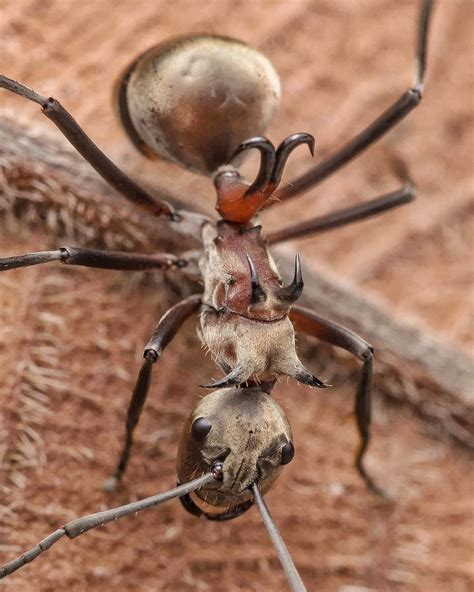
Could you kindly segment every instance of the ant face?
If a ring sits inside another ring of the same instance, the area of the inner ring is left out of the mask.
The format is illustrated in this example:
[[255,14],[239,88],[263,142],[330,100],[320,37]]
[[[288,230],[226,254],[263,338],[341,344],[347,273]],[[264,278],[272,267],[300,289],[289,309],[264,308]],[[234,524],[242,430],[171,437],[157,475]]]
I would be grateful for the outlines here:
[[291,461],[294,452],[291,429],[284,413],[275,400],[258,388],[216,390],[201,401],[190,416],[182,433],[178,456],[178,479],[184,483],[194,476],[207,472],[219,462],[222,467],[222,480],[214,482],[191,495],[194,504],[206,514],[224,514],[253,499],[249,488],[256,482],[263,493],[269,490],[281,471],[282,466]]

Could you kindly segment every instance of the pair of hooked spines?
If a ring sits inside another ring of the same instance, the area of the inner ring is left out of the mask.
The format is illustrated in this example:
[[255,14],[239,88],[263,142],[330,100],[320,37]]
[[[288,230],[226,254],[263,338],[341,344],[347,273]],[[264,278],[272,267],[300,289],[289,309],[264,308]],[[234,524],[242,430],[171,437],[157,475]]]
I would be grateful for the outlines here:
[[260,167],[255,180],[246,191],[245,196],[260,192],[267,192],[272,193],[280,183],[285,165],[290,154],[296,147],[302,144],[308,145],[311,154],[314,158],[315,139],[310,133],[295,133],[284,139],[276,149],[272,143],[265,137],[256,137],[246,140],[239,145],[230,158],[227,164],[230,164],[232,160],[244,151],[255,148],[259,150],[261,155]]
[[[224,388],[245,385],[252,376],[264,370],[263,366],[255,365],[249,358],[246,362],[239,358],[236,365],[232,368],[229,364],[222,365],[223,369],[227,374],[219,380],[201,386],[205,388]],[[293,377],[301,383],[318,388],[325,388],[329,386],[315,376],[304,367],[299,360],[294,349],[294,337],[293,342],[288,344],[293,348],[293,354],[285,355],[283,360],[279,358],[277,365],[273,367],[274,377],[279,374],[286,374]],[[281,286],[272,294],[273,298],[277,297],[281,302],[289,307],[301,294],[304,286],[302,274],[300,257],[296,255],[293,281],[287,286]],[[255,263],[250,255],[246,252],[246,257],[250,272],[250,281],[251,293],[250,298],[251,306],[267,300],[267,295],[260,281]]]
[[312,155],[314,154],[315,139],[310,133],[297,133],[288,137],[275,149],[274,145],[266,138],[259,136],[248,139],[241,143],[234,152],[228,162],[229,164],[235,157],[250,149],[258,149],[260,153],[260,167],[254,182],[249,186],[245,183],[244,179],[237,169],[228,166],[220,167],[214,177],[214,184],[217,191],[217,211],[224,220],[244,224],[248,222],[256,215],[259,210],[270,206],[272,202],[269,201],[280,183],[285,165],[290,154],[296,147],[302,144],[307,144]]
[[[301,263],[299,254],[296,254],[295,259],[294,276],[292,282],[287,286],[282,286],[275,294],[276,298],[285,303],[290,304],[296,301],[301,295],[304,287],[304,283],[302,275]],[[267,295],[261,285],[255,264],[250,255],[247,252],[246,256],[249,266],[251,282],[251,296],[250,300],[252,305],[257,304],[266,300]]]

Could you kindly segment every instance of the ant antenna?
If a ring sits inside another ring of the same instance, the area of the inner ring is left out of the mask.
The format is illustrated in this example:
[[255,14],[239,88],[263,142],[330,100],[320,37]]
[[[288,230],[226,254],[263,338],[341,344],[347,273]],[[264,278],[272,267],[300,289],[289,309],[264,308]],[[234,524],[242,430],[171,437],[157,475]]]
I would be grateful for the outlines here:
[[251,489],[257,506],[261,514],[263,521],[277,552],[278,556],[292,592],[306,592],[306,588],[295,566],[287,548],[273,519],[265,503],[256,483],[252,484]]
[[34,547],[17,558],[0,567],[0,580],[32,561],[38,556],[49,548],[65,535],[72,539],[90,530],[121,518],[158,505],[162,503],[189,493],[219,478],[219,467],[215,468],[210,473],[167,491],[135,502],[72,520],[46,537]]

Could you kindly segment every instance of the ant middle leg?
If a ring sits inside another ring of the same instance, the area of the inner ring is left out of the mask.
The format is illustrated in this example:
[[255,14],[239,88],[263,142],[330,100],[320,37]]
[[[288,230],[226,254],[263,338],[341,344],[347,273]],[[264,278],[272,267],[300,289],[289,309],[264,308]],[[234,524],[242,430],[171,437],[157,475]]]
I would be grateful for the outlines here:
[[160,320],[151,338],[144,349],[144,361],[140,370],[127,413],[125,441],[113,475],[104,483],[104,490],[113,491],[121,481],[127,467],[133,442],[133,436],[149,392],[153,366],[159,359],[163,351],[172,340],[187,318],[197,311],[201,304],[201,295],[193,295],[186,298],[168,310]]
[[150,255],[113,251],[106,251],[75,247],[63,246],[56,250],[30,253],[0,259],[0,272],[22,267],[30,266],[57,261],[65,264],[113,270],[134,271],[141,271],[162,269],[181,268],[186,266],[188,262],[171,254],[162,254]]

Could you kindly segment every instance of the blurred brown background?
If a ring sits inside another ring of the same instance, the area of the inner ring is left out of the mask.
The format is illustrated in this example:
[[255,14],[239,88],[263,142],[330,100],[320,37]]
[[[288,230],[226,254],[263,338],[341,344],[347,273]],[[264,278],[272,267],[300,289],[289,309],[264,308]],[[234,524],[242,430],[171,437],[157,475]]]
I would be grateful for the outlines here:
[[[124,414],[145,341],[166,304],[163,297],[138,289],[119,274],[49,266],[4,274],[0,279],[0,393],[6,403],[2,427],[8,437],[4,452],[3,507],[0,512],[0,558],[14,556],[72,517],[155,493],[173,484],[176,442],[181,424],[200,392],[196,385],[217,373],[200,348],[191,323],[169,348],[155,373],[154,390],[138,432],[136,449],[123,490],[109,497],[99,488],[118,451]],[[95,2],[4,0],[0,9],[0,71],[46,94],[58,97],[102,148],[128,171],[152,185],[154,176],[211,213],[215,201],[209,182],[165,164],[149,166],[126,141],[111,109],[111,86],[133,56],[164,38],[194,32],[212,32],[236,37],[264,50],[282,77],[283,105],[268,135],[276,142],[298,130],[315,134],[319,158],[365,126],[411,84],[418,1],[363,0],[164,2]],[[351,467],[356,438],[349,415],[356,368],[322,354],[319,373],[336,385],[329,395],[281,383],[276,396],[288,412],[298,452],[267,499],[309,590],[349,592],[450,590],[464,592],[473,585],[472,490],[468,452],[418,418],[408,406],[397,406],[379,397],[369,467],[398,497],[393,507],[370,496]],[[396,319],[412,318],[465,352],[472,346],[472,148],[472,20],[474,4],[469,0],[454,0],[438,5],[431,32],[427,83],[423,104],[378,145],[312,193],[282,208],[275,208],[263,221],[270,228],[374,197],[399,186],[390,166],[392,156],[403,158],[418,186],[420,195],[413,205],[363,224],[284,247],[289,254],[298,248],[305,265],[345,280],[386,305]],[[5,581],[5,590],[256,590],[285,590],[285,582],[256,511],[228,524],[205,523],[185,514],[177,502],[71,542],[62,542],[30,566]],[[56,237],[43,230],[0,223],[1,254],[39,250],[55,244]],[[3,91],[0,96],[0,116],[34,127],[36,136],[60,137],[34,106]],[[312,164],[304,149],[293,155],[286,172],[286,180]]]

